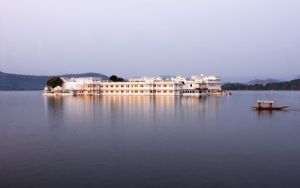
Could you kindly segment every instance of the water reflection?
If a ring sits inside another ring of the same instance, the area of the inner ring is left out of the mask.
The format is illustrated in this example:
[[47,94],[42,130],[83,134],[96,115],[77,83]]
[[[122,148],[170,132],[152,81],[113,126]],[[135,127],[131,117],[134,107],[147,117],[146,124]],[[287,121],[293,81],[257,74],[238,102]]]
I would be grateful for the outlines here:
[[265,110],[267,111],[262,111],[252,110],[256,112],[256,115],[257,119],[263,119],[267,118],[271,120],[272,119],[276,118],[277,116],[286,114],[287,116],[287,113],[293,111],[291,110],[285,110],[273,111],[269,110],[271,111]]
[[186,124],[187,126],[196,125],[203,125],[218,126],[222,124],[221,119],[226,119],[231,116],[246,116],[255,114],[257,120],[261,120],[266,118],[271,119],[277,113],[270,111],[248,111],[252,101],[244,102],[238,102],[239,96],[236,96],[236,102],[232,102],[232,97],[222,97],[212,96],[200,98],[194,97],[179,97],[157,96],[153,97],[147,96],[79,96],[75,97],[69,96],[65,97],[45,97],[44,99],[48,120],[48,124],[52,127],[59,127],[62,125],[72,125],[77,124],[83,126],[108,125],[111,126],[146,126],[150,125],[165,126],[170,126]]
[[262,111],[252,110],[255,111],[258,119],[263,118],[267,118],[271,119],[272,117],[273,111]]
[[[219,97],[216,97],[208,99],[207,97],[202,98],[190,97],[178,97],[158,96],[154,97],[144,96],[79,96],[75,97],[44,97],[47,114],[50,124],[62,124],[62,121],[66,122],[79,123],[83,124],[91,121],[95,124],[126,125],[136,125],[159,124],[165,126],[176,124],[180,122],[187,122],[203,120],[208,112],[214,119],[220,110],[220,101]],[[208,105],[208,101],[213,104]]]
[[64,104],[63,103],[64,101],[62,97],[58,97],[48,96],[43,99],[45,99],[44,102],[46,106],[45,110],[47,114],[46,114],[48,118],[48,125],[53,128],[55,128],[61,126],[63,123],[63,108]]

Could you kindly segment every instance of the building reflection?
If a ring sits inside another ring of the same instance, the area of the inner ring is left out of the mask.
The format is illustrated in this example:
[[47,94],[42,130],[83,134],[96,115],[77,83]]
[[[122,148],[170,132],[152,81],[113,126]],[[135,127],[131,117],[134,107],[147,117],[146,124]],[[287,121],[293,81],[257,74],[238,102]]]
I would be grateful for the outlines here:
[[64,102],[62,97],[54,97],[50,96],[48,97],[44,97],[44,100],[46,107],[45,109],[47,114],[48,120],[48,125],[53,128],[61,126],[63,123],[63,106],[64,106],[63,102]]
[[69,96],[65,97],[45,97],[45,104],[48,117],[50,124],[61,124],[65,122],[79,124],[90,124],[91,122],[96,125],[100,124],[121,125],[137,125],[141,126],[149,124],[170,125],[181,122],[202,121],[209,115],[216,116],[220,109],[220,101],[219,97],[214,97],[212,100],[207,97],[200,98],[194,97],[155,96],[80,96],[74,97]]

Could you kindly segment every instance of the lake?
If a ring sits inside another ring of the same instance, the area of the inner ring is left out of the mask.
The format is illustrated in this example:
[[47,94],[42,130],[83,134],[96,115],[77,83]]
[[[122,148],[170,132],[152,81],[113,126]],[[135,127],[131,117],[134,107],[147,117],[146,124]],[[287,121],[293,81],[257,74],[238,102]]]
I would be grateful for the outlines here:
[[[67,187],[128,187],[132,188],[155,187],[212,187],[273,188],[277,187],[300,188],[300,92],[279,92],[275,91],[259,92],[233,92],[233,96],[210,96],[202,98],[184,97],[110,96],[96,97],[45,97],[39,92],[0,92],[0,187],[60,188]],[[279,104],[290,105],[290,110],[278,112],[257,112],[250,109],[255,103],[257,99],[274,100]]]

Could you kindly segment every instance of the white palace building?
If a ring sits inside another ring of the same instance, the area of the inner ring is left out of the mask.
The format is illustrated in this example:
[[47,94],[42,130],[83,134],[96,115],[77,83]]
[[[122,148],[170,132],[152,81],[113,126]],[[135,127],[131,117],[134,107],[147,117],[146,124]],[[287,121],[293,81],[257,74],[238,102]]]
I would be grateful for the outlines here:
[[156,96],[200,96],[210,94],[222,94],[221,85],[221,78],[218,76],[206,76],[202,75],[200,76],[193,76],[189,78],[178,76],[174,78],[167,79],[163,79],[160,77],[146,77],[129,79],[125,81],[119,82],[114,82],[107,80],[103,80],[100,78],[91,77],[73,78],[61,78],[64,82],[61,88],[60,86],[53,88],[46,87],[44,90],[44,95],[99,95],[103,96],[122,95],[133,95]]

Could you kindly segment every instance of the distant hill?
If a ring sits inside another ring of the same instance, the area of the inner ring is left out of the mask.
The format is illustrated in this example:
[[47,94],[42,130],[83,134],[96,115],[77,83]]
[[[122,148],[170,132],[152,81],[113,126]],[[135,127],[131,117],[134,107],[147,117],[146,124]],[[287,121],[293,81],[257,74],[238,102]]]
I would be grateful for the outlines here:
[[296,79],[296,80],[287,81],[274,83],[269,83],[264,85],[262,84],[251,85],[247,84],[235,83],[229,83],[222,85],[222,89],[225,90],[300,90],[300,79]]
[[61,75],[61,77],[71,78],[72,77],[99,77],[103,79],[108,79],[108,76],[102,74],[96,73],[83,73],[79,74],[69,74]]
[[[46,84],[47,80],[48,80],[53,76],[45,76],[25,75],[15,74],[0,72],[0,91],[19,90],[43,90]],[[60,76],[69,78],[70,77],[99,77],[103,79],[109,78],[105,75],[96,73],[84,73],[82,74],[74,74],[58,75]]]
[[264,86],[270,83],[275,83],[282,82],[280,80],[272,79],[266,79],[262,80],[258,79],[254,79],[256,80],[253,80],[247,83],[247,85],[255,85],[259,84],[260,85],[264,85]]
[[170,78],[175,77],[177,76],[167,75],[161,75],[159,76],[163,79],[172,79]]

